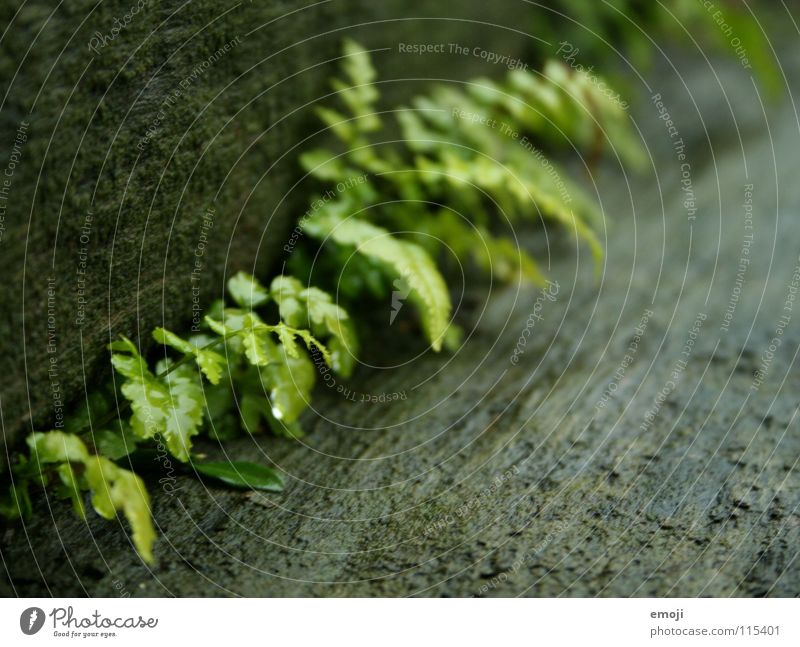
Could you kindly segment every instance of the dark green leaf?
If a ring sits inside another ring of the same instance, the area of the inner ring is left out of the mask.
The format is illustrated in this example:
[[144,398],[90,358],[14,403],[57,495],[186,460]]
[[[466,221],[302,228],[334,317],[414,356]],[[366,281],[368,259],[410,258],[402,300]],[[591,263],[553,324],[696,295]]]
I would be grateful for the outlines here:
[[272,469],[265,466],[243,461],[233,461],[229,462],[215,462],[193,463],[194,468],[201,474],[213,478],[233,487],[260,490],[274,492],[279,492],[283,490],[283,480],[279,473]]

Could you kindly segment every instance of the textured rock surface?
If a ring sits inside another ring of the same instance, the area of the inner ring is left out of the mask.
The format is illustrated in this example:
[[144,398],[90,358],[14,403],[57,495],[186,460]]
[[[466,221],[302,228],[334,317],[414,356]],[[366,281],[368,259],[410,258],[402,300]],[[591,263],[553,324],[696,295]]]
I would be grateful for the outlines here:
[[[222,7],[217,2],[145,2],[142,10],[131,14],[131,1],[75,1],[54,11],[48,2],[5,3],[0,10],[0,22],[6,29],[1,41],[0,79],[7,90],[0,108],[0,172],[11,170],[7,190],[0,198],[0,247],[5,273],[0,288],[2,352],[0,356],[1,439],[31,427],[47,428],[98,379],[108,379],[106,341],[122,333],[149,344],[149,330],[163,322],[183,329],[192,323],[195,301],[203,308],[220,295],[225,273],[245,268],[262,274],[275,264],[293,219],[306,207],[306,195],[291,190],[299,176],[294,146],[319,128],[307,105],[330,92],[326,81],[345,34],[373,46],[388,95],[408,97],[402,78],[437,77],[442,72],[493,69],[478,57],[443,56],[435,60],[387,56],[399,43],[425,37],[457,42],[499,42],[498,51],[517,55],[531,40],[499,30],[487,35],[479,20],[502,21],[504,8],[429,2],[410,20],[404,2],[364,3],[359,0],[315,3],[275,0]],[[447,15],[469,17],[470,22],[428,20]],[[204,227],[204,216],[213,205],[213,225]],[[531,8],[523,8],[518,16],[530,16]],[[202,267],[195,272],[198,251]]]
[[[800,303],[783,312],[799,255],[800,188],[793,165],[800,140],[796,113],[787,101],[763,110],[748,78],[730,61],[720,73],[720,86],[694,61],[687,62],[683,80],[666,73],[653,75],[651,92],[661,92],[685,142],[698,209],[695,221],[687,219],[680,161],[644,89],[636,115],[654,159],[651,173],[625,180],[618,168],[604,168],[594,180],[608,219],[606,269],[601,283],[594,282],[585,248],[577,251],[567,235],[551,237],[549,274],[559,285],[556,300],[542,302],[538,289],[470,288],[463,318],[472,336],[456,356],[424,354],[411,361],[405,341],[386,335],[383,361],[410,360],[395,370],[361,371],[351,385],[354,401],[321,387],[303,443],[264,438],[225,445],[229,457],[272,461],[290,476],[283,496],[246,495],[180,477],[174,492],[159,488],[152,474],[155,516],[161,533],[154,569],[145,568],[133,552],[122,523],[76,520],[61,502],[24,525],[5,529],[2,555],[9,577],[0,582],[7,593],[73,595],[681,595],[797,595],[800,591],[800,489],[796,354],[800,345]],[[743,204],[746,184],[753,184],[753,242],[741,292],[728,326],[724,327],[746,234]],[[541,315],[517,366],[509,360],[534,309]],[[791,316],[763,379],[756,377],[783,314]],[[361,403],[361,394],[401,393],[406,399],[391,403]],[[635,339],[644,316],[647,329]]]
[[[177,2],[149,3],[118,32],[111,32],[137,3],[76,1],[54,12],[48,2],[25,2],[15,17],[16,3],[4,3],[1,22],[10,28],[3,38],[2,77],[8,91],[1,109],[0,140],[10,153],[21,125],[26,136],[10,187],[1,251],[6,272],[0,290],[0,337],[19,342],[4,345],[0,360],[0,387],[5,431],[8,436],[26,426],[31,413],[39,425],[52,425],[57,414],[52,395],[56,387],[66,407],[80,395],[85,380],[91,383],[108,367],[104,346],[110,337],[149,329],[163,320],[185,326],[192,318],[193,293],[204,308],[218,295],[225,270],[258,267],[263,271],[273,261],[289,221],[281,212],[270,221],[270,235],[262,238],[268,218],[295,174],[294,159],[278,159],[296,139],[299,115],[291,113],[314,96],[324,77],[322,68],[292,77],[292,73],[338,52],[338,39],[322,36],[305,45],[300,41],[320,33],[320,25],[336,26],[337,18],[326,6],[285,16],[302,2],[243,3],[220,16],[218,3],[201,1],[188,4]],[[214,205],[213,226],[203,230],[203,215]],[[192,278],[198,250],[203,266]],[[262,176],[273,161],[276,165],[266,180]],[[282,91],[264,92],[277,83]],[[54,357],[56,371],[48,375]]]

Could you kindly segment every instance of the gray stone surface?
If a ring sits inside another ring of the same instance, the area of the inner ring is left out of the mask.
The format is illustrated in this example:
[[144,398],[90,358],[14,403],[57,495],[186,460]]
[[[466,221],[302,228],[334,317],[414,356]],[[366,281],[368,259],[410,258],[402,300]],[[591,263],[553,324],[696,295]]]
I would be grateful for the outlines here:
[[[218,2],[148,2],[141,11],[125,19],[134,3],[122,0],[99,3],[77,0],[54,10],[52,2],[5,2],[0,10],[3,100],[0,106],[0,149],[10,158],[19,128],[25,129],[6,200],[1,248],[5,278],[0,285],[0,335],[5,340],[0,358],[1,441],[33,426],[49,427],[98,380],[109,380],[106,342],[122,333],[135,337],[161,323],[183,327],[191,323],[193,298],[204,308],[221,293],[225,272],[248,268],[264,271],[272,265],[291,220],[284,210],[272,211],[296,176],[295,159],[279,160],[302,127],[296,109],[312,99],[325,78],[324,67],[313,65],[339,53],[339,38],[320,36],[321,26],[334,28],[348,17],[321,3],[314,10],[298,11],[303,2],[242,3],[221,14]],[[203,215],[214,206],[213,226],[203,229]],[[202,266],[192,278],[199,249]],[[306,67],[312,71],[292,77],[292,71]],[[262,237],[268,221],[274,236]],[[141,344],[148,345],[149,335],[141,334]],[[123,21],[126,28],[111,33]]]
[[[800,591],[800,485],[796,355],[800,345],[800,302],[783,311],[799,252],[800,189],[795,163],[799,142],[797,115],[787,98],[763,108],[748,77],[730,60],[719,68],[719,83],[692,58],[677,63],[681,78],[666,68],[653,75],[634,112],[653,155],[653,169],[639,176],[624,176],[618,167],[605,166],[593,177],[608,220],[606,265],[601,281],[593,277],[585,248],[576,249],[570,236],[550,231],[550,249],[543,249],[541,232],[520,230],[549,262],[548,273],[559,286],[556,301],[545,301],[517,366],[509,360],[541,292],[535,289],[470,284],[461,318],[471,335],[460,353],[414,357],[405,340],[388,333],[375,362],[407,361],[393,370],[361,370],[350,385],[354,393],[406,393],[406,399],[390,404],[360,403],[321,387],[302,443],[263,437],[225,445],[231,458],[272,461],[290,476],[284,495],[244,494],[181,477],[175,494],[153,485],[154,513],[160,530],[155,567],[146,568],[133,552],[123,524],[76,520],[65,505],[51,501],[49,511],[3,532],[4,592],[26,595],[405,595],[464,596],[797,595]],[[680,163],[647,95],[661,91],[685,142],[698,211],[691,222],[685,208]],[[727,328],[722,325],[733,294],[745,234],[744,185],[753,184],[753,241],[741,293]],[[791,317],[762,379],[756,375],[784,314]],[[648,321],[634,354],[628,351],[644,315]],[[697,335],[690,331],[705,316]]]

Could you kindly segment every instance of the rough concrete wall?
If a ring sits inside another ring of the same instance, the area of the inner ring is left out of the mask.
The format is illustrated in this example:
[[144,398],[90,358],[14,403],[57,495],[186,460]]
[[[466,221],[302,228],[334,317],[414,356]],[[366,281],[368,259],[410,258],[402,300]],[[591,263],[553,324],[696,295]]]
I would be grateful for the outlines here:
[[[205,308],[221,291],[223,273],[235,269],[265,269],[274,261],[289,222],[284,211],[271,218],[275,206],[297,172],[294,155],[279,161],[303,127],[308,112],[290,113],[314,97],[324,84],[324,67],[293,75],[338,53],[339,36],[319,36],[344,21],[348,10],[324,3],[310,10],[300,1],[243,2],[231,7],[210,0],[149,2],[133,16],[129,0],[96,2],[77,0],[54,8],[51,2],[3,3],[0,20],[4,28],[0,74],[4,96],[0,111],[0,166],[14,161],[3,211],[0,337],[0,392],[5,435],[27,428],[31,411],[39,426],[52,426],[59,412],[52,396],[57,388],[66,409],[89,386],[107,377],[107,355],[103,349],[110,337],[123,333],[147,342],[151,328],[163,322],[184,329],[192,320],[193,297]],[[214,206],[213,226],[204,228],[204,212]],[[192,277],[198,250],[202,253],[202,269]]]

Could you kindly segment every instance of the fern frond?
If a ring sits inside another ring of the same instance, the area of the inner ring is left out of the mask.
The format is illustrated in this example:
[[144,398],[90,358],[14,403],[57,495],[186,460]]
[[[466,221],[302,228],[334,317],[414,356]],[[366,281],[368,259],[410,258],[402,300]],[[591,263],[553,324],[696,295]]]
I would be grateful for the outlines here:
[[440,351],[449,323],[451,308],[450,298],[445,282],[432,258],[419,245],[395,237],[388,231],[365,221],[355,218],[341,219],[323,214],[306,222],[304,228],[309,235],[323,241],[329,238],[337,244],[355,247],[356,251],[383,263],[399,277],[405,280],[410,288],[409,298],[419,311],[423,328],[433,350]]
[[[137,475],[118,466],[106,457],[90,454],[86,446],[78,436],[60,431],[34,432],[27,439],[32,459],[41,465],[58,463],[58,473],[63,482],[76,492],[74,500],[79,498],[78,489],[87,489],[91,491],[93,508],[104,518],[113,519],[118,512],[123,512],[131,527],[134,545],[146,562],[153,562],[152,546],[156,537],[150,513],[149,497],[143,482]],[[81,466],[82,473],[79,479],[73,466]]]

